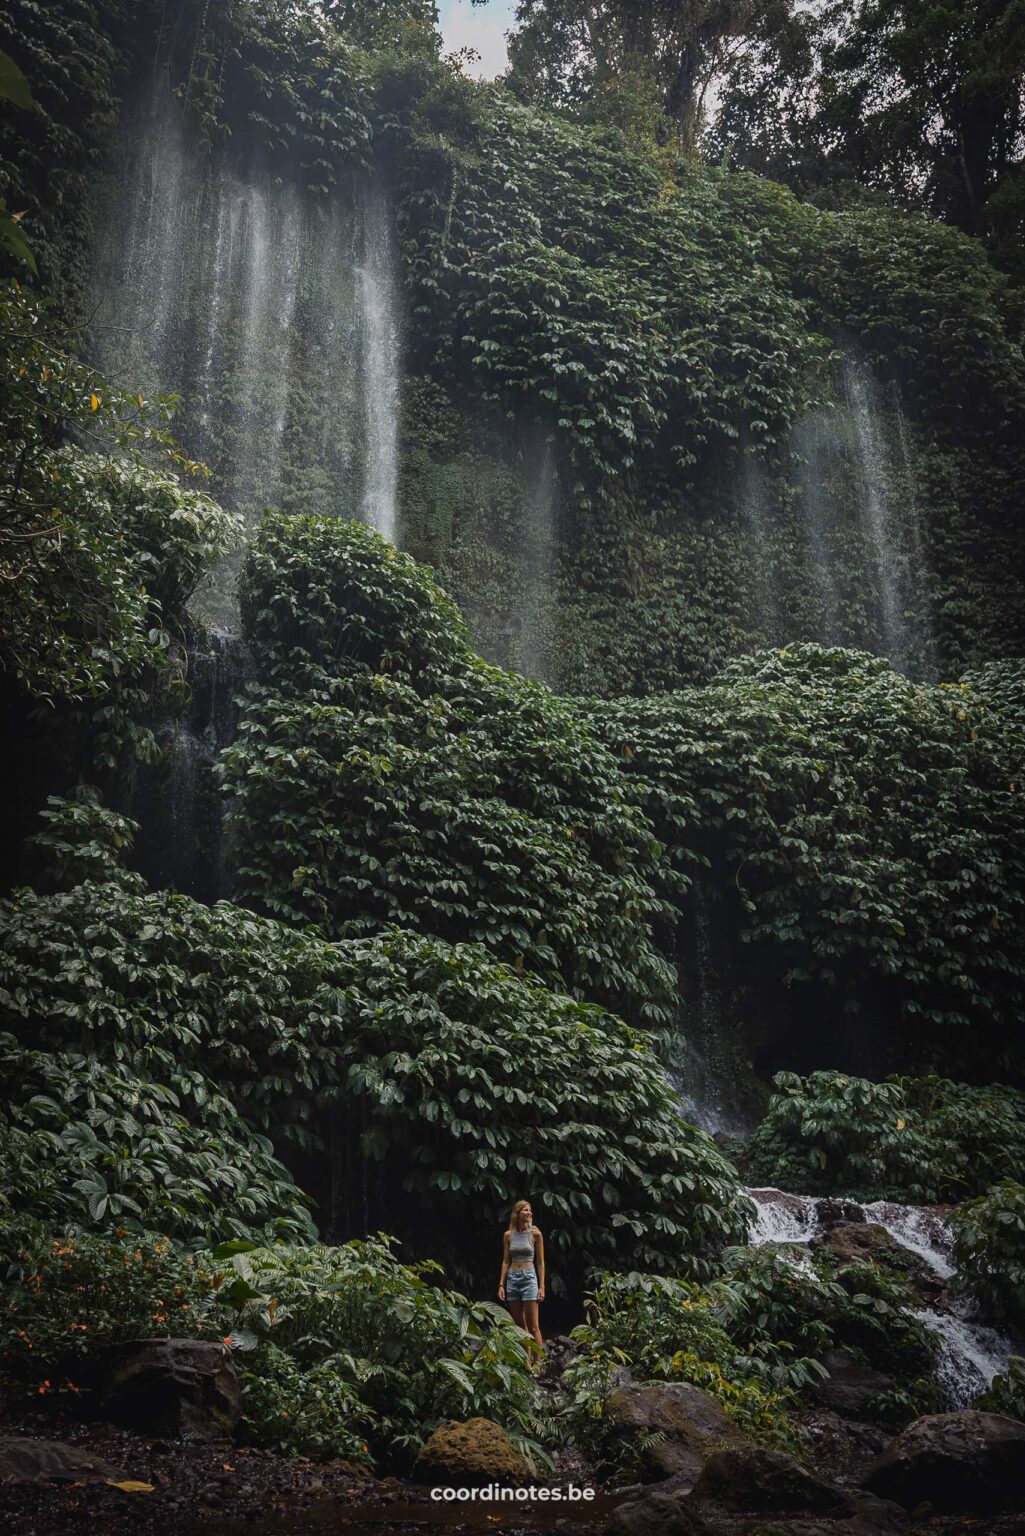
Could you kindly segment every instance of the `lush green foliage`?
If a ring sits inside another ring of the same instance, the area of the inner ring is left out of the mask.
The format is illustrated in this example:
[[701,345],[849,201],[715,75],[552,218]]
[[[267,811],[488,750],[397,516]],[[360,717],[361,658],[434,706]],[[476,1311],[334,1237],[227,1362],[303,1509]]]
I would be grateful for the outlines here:
[[[163,1120],[171,1149],[244,1135],[225,1099],[258,1131],[272,1129],[277,1145],[320,1150],[313,1177],[326,1202],[320,1218],[331,1231],[361,1231],[385,1221],[473,1273],[491,1275],[501,1214],[527,1188],[542,1214],[555,1283],[578,1284],[585,1266],[642,1257],[647,1269],[679,1268],[682,1253],[695,1273],[706,1272],[709,1252],[742,1234],[748,1208],[732,1169],[707,1137],[679,1120],[678,1104],[646,1040],[616,1019],[495,965],[483,951],[392,931],[383,937],[333,945],[222,903],[211,909],[170,894],[147,896],[87,885],[48,899],[26,892],[0,910],[5,952],[0,1003],[7,1028],[57,1069],[61,1052],[88,1057],[69,1074],[124,1075],[153,1110],[161,1082],[181,1100]],[[211,1230],[208,1195],[199,1181],[159,1196],[176,1204],[178,1229]],[[244,1180],[255,1146],[233,1165],[227,1139],[207,1173],[224,1193],[228,1221],[236,1200],[224,1179]],[[268,1165],[259,1165],[269,1210],[247,1214],[256,1227],[290,1198]],[[146,1190],[132,1181],[132,1161],[116,1191],[139,1202]],[[128,1113],[115,1103],[102,1116]]]
[[843,1194],[859,1200],[894,1199],[923,1203],[964,1199],[1015,1173],[1025,1158],[1025,1093],[1005,1086],[974,1087],[937,1078],[896,1078],[880,1083],[822,1070],[804,1078],[787,1072],[773,1079],[778,1090],[749,1144],[744,1166],[750,1179],[806,1194]]
[[1000,1181],[986,1195],[957,1207],[950,1219],[958,1283],[975,1298],[985,1315],[1005,1319],[1019,1328],[1025,1326],[1025,1186],[1008,1177]]
[[224,1323],[216,1314],[212,1264],[199,1255],[186,1254],[168,1238],[149,1232],[106,1231],[101,1234],[65,1229],[30,1220],[0,1216],[0,1244],[6,1267],[0,1278],[0,1356],[6,1373],[26,1377],[35,1385],[47,1377],[58,1387],[51,1373],[62,1365],[72,1372],[70,1390],[81,1390],[86,1364],[103,1345],[139,1338],[175,1336],[221,1337]]
[[1004,1414],[1025,1421],[1025,1358],[1013,1355],[1009,1358],[1007,1370],[994,1377],[988,1391],[975,1400],[973,1406],[984,1411]]
[[406,249],[415,315],[430,328],[433,368],[476,378],[488,398],[508,408],[524,399],[563,437],[582,474],[617,477],[658,442],[677,472],[695,464],[698,453],[744,436],[764,446],[777,445],[809,396],[808,371],[824,349],[803,301],[775,279],[794,231],[770,213],[767,196],[758,208],[734,198],[727,218],[716,178],[680,167],[673,177],[611,142],[515,107],[496,93],[472,128],[473,162],[452,155],[443,174],[436,143],[414,144],[402,190]]
[[[936,1344],[913,1312],[917,1304],[900,1276],[871,1264],[845,1264],[822,1248],[799,1261],[784,1248],[759,1247],[728,1250],[720,1276],[705,1285],[633,1272],[602,1275],[588,1301],[588,1321],[572,1332],[578,1351],[569,1368],[569,1422],[596,1454],[630,1471],[636,1447],[612,1428],[607,1401],[623,1365],[642,1380],[686,1380],[711,1393],[745,1432],[762,1441],[792,1448],[796,1442],[787,1415],[827,1373],[821,1359],[834,1347],[844,1347],[873,1367],[892,1374],[904,1385],[906,1417],[938,1406],[940,1399],[933,1377]],[[880,1402],[879,1417],[890,1417],[891,1405]]]
[[[0,176],[0,197],[20,215],[18,224],[43,272],[64,288],[74,287],[83,277],[87,191],[98,161],[103,132],[117,116],[119,101],[117,75],[124,62],[125,7],[117,0],[108,0],[100,7],[91,0],[64,0],[58,5],[38,5],[29,0],[13,0],[0,16],[0,42],[24,73],[31,91],[30,105],[14,96],[0,96],[0,112],[5,150]],[[16,250],[11,254],[24,260],[24,253]]]
[[126,733],[140,751],[152,750],[152,736],[137,720],[151,708],[158,679],[172,672],[172,647],[184,624],[185,606],[206,566],[236,537],[237,521],[203,493],[185,488],[173,473],[146,468],[138,457],[145,448],[194,473],[169,435],[170,401],[152,402],[104,383],[75,353],[75,339],[56,321],[53,307],[13,282],[0,288],[0,420],[5,442],[0,479],[0,663],[23,691],[40,700],[95,704],[89,716],[96,761],[111,767]]
[[239,1362],[244,1407],[243,1430],[259,1444],[280,1453],[324,1460],[342,1457],[358,1465],[367,1463],[369,1447],[365,1438],[369,1417],[352,1382],[346,1379],[342,1364],[330,1354],[312,1365],[303,1364],[268,1340],[253,1357]]
[[651,1027],[671,1019],[674,978],[652,945],[652,922],[669,911],[657,894],[661,850],[627,796],[615,763],[573,708],[548,690],[487,666],[470,652],[455,610],[426,573],[363,526],[332,519],[268,519],[247,558],[243,581],[243,616],[259,680],[250,686],[238,740],[226,756],[226,787],[232,798],[240,894],[292,922],[315,919],[333,936],[358,935],[394,922],[453,941],[481,941],[497,957]]
[[31,840],[42,865],[42,884],[65,891],[87,882],[138,891],[144,887],[141,876],[125,867],[125,861],[139,828],[137,823],[103,805],[98,791],[93,786],[79,785],[70,799],[51,795],[40,817],[44,827]]
[[1022,913],[1025,896],[1025,790],[1019,733],[966,684],[955,687],[914,686],[876,658],[808,645],[752,657],[730,665],[711,687],[643,701],[594,702],[591,721],[637,784],[641,802],[678,865],[704,859],[726,897],[731,927],[748,951],[732,950],[737,969],[752,969],[770,988],[784,972],[789,984],[826,988],[823,1006],[855,1015],[901,1020],[902,1044],[921,1059],[998,1061],[1013,1054],[1025,978]]
[[386,1239],[352,1243],[340,1248],[276,1246],[262,1249],[237,1239],[191,1256],[166,1237],[140,1232],[80,1233],[21,1219],[0,1219],[0,1239],[10,1264],[0,1281],[0,1362],[6,1375],[27,1381],[36,1392],[88,1390],[98,1347],[149,1337],[223,1338],[234,1348],[244,1393],[244,1434],[273,1449],[325,1459],[338,1456],[406,1471],[422,1440],[444,1419],[486,1416],[501,1422],[534,1460],[545,1459],[540,1442],[547,1437],[523,1335],[503,1310],[440,1288],[437,1266],[399,1264]]
[[0,1203],[58,1226],[73,1223],[105,1229],[112,1219],[136,1230],[160,1230],[195,1241],[225,1232],[300,1240],[314,1235],[303,1197],[263,1136],[255,1135],[228,1098],[197,1070],[174,1072],[165,1084],[128,1060],[110,1062],[74,1051],[44,1052],[23,1049],[10,1034],[1,1033],[0,1048]]
[[[386,1240],[375,1239],[338,1247],[250,1249],[248,1244],[229,1244],[214,1253],[230,1265],[217,1293],[240,1307],[232,1341],[242,1351],[256,1346],[255,1369],[277,1377],[283,1366],[280,1352],[312,1376],[300,1399],[305,1420],[334,1413],[330,1399],[319,1408],[317,1392],[326,1386],[328,1366],[360,1402],[364,1435],[375,1455],[412,1459],[425,1435],[440,1421],[480,1416],[497,1419],[529,1451],[545,1436],[524,1337],[504,1310],[490,1303],[475,1304],[439,1286],[440,1268],[435,1264],[400,1265]],[[276,1390],[294,1390],[294,1380]],[[277,1351],[267,1360],[266,1343]]]
[[[765,1443],[795,1450],[797,1441],[786,1414],[796,1401],[795,1391],[781,1382],[767,1381],[761,1358],[755,1361],[729,1337],[717,1305],[717,1286],[699,1287],[683,1281],[633,1272],[602,1275],[588,1301],[588,1321],[572,1331],[576,1352],[564,1375],[568,1398],[565,1413],[571,1432],[598,1464],[614,1468],[627,1480],[636,1473],[637,1444],[609,1418],[609,1400],[624,1366],[643,1380],[687,1380],[709,1392],[748,1435]],[[806,1381],[817,1375],[813,1362],[802,1361],[797,1364]]]

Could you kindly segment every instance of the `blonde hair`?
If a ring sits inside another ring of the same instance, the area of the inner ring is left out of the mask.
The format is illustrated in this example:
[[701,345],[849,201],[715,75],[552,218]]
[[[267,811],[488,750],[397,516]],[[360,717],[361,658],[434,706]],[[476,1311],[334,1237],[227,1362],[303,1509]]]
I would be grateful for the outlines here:
[[527,1200],[523,1199],[514,1203],[510,1213],[509,1224],[510,1231],[515,1229],[519,1213],[526,1208],[530,1208],[531,1202]]

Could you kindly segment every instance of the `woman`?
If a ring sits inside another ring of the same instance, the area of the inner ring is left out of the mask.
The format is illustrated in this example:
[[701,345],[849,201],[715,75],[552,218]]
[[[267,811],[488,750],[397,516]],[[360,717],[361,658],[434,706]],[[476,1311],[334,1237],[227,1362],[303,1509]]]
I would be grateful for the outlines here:
[[503,1257],[498,1290],[498,1298],[508,1305],[514,1321],[531,1336],[540,1350],[543,1342],[539,1326],[538,1307],[545,1297],[545,1268],[543,1238],[540,1230],[533,1226],[531,1205],[528,1200],[519,1200],[512,1208],[509,1228],[503,1236]]

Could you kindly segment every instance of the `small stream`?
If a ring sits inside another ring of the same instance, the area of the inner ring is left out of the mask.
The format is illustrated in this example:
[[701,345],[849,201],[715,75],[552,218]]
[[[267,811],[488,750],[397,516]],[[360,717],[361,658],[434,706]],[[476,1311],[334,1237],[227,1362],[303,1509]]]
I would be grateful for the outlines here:
[[[920,1261],[937,1280],[947,1283],[954,1275],[945,1207],[918,1207],[883,1201],[867,1203],[795,1195],[775,1188],[749,1189],[758,1211],[749,1233],[751,1244],[809,1244],[835,1222],[838,1205],[850,1214],[840,1218],[880,1224],[901,1247]],[[915,1314],[938,1338],[937,1377],[953,1409],[965,1408],[990,1385],[994,1376],[1005,1369],[1015,1346],[997,1329],[972,1320],[966,1299],[943,1290],[932,1306],[922,1306]]]

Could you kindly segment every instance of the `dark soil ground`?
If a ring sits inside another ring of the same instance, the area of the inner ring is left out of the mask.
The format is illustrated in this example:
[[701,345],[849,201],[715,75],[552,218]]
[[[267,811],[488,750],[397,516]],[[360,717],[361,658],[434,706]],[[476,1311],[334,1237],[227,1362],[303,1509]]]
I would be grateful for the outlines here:
[[[590,1504],[460,1505],[432,1501],[428,1489],[389,1478],[374,1479],[343,1462],[320,1464],[234,1444],[154,1439],[98,1422],[79,1423],[59,1412],[25,1411],[11,1398],[0,1404],[0,1436],[23,1435],[59,1440],[87,1449],[116,1469],[117,1479],[151,1484],[151,1491],[126,1491],[101,1482],[0,1487],[0,1533],[21,1536],[329,1536],[428,1536],[433,1530],[453,1536],[489,1531],[508,1536],[553,1530],[561,1536],[603,1536],[607,1519],[625,1494],[600,1488]],[[831,1415],[808,1414],[803,1425],[811,1461],[825,1476],[850,1484],[875,1453],[879,1432],[845,1423]],[[1025,1514],[931,1517],[911,1518],[907,1536],[1025,1536]],[[551,1480],[551,1486],[588,1483],[587,1468],[568,1457]],[[786,1522],[777,1517],[764,1526],[776,1536],[785,1536]]]
[[[390,1478],[375,1479],[344,1462],[323,1463],[283,1456],[230,1442],[164,1440],[135,1434],[102,1422],[82,1423],[56,1412],[18,1412],[16,1401],[0,1405],[0,1436],[27,1436],[57,1440],[86,1449],[115,1468],[117,1480],[151,1484],[152,1491],[125,1491],[101,1482],[0,1487],[0,1532],[29,1536],[216,1536],[318,1536],[334,1531],[349,1536],[388,1536],[437,1530],[452,1533],[490,1531],[506,1533],[545,1531],[563,1523],[568,1536],[597,1536],[620,1496],[602,1492],[588,1505],[477,1505],[470,1507],[431,1501],[429,1489]],[[551,1480],[551,1486],[584,1485],[588,1478],[584,1467],[568,1457]]]

